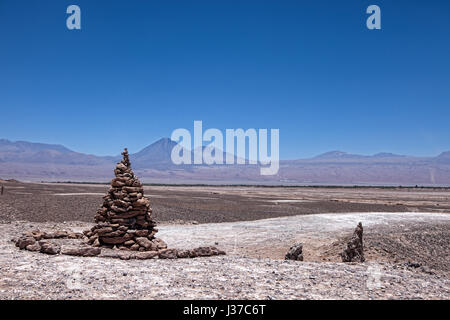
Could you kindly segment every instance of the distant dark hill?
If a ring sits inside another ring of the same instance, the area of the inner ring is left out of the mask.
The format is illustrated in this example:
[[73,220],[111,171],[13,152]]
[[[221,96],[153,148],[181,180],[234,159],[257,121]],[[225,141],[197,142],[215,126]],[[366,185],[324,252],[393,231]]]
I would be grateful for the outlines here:
[[0,161],[7,162],[39,164],[54,164],[77,165],[102,165],[110,163],[111,161],[110,157],[101,157],[75,152],[61,145],[46,144],[21,141],[12,142],[8,140],[2,139],[0,142]]
[[331,151],[319,155],[311,159],[320,160],[343,160],[347,159],[351,160],[358,159],[374,159],[397,158],[402,158],[406,156],[396,154],[383,152],[372,155],[365,156],[367,155],[350,154],[346,152],[338,151]]
[[450,151],[449,151],[441,153],[439,156],[438,155],[435,159],[435,162],[440,163],[450,164]]
[[[331,151],[309,159],[281,160],[279,174],[272,176],[261,176],[259,165],[174,165],[171,160],[171,153],[176,143],[168,138],[163,138],[135,153],[130,155],[133,168],[144,182],[167,183],[268,184],[303,184],[408,185],[450,185],[450,150],[435,157],[423,157],[405,156],[389,153],[380,153],[373,155],[364,155],[352,154],[340,151]],[[115,163],[120,160],[120,156],[103,157],[75,152],[61,145],[46,144],[21,141],[14,142],[0,138],[0,176],[9,179],[60,181],[107,181],[111,179]],[[122,146],[118,146],[119,153]]]
[[320,160],[328,160],[347,159],[352,159],[365,158],[366,156],[351,154],[345,152],[339,151],[331,151],[319,155],[313,158],[313,159]]
[[47,144],[39,143],[35,143],[23,141],[19,141],[13,142],[6,139],[0,139],[0,152],[23,153],[33,153],[45,150],[52,150],[61,153],[67,153],[74,152],[69,149],[61,145]]
[[448,152],[444,152],[440,154],[437,158],[450,158],[450,151],[446,151]]
[[401,158],[405,157],[404,155],[400,155],[391,153],[381,152],[383,153],[378,153],[372,156],[374,158]]

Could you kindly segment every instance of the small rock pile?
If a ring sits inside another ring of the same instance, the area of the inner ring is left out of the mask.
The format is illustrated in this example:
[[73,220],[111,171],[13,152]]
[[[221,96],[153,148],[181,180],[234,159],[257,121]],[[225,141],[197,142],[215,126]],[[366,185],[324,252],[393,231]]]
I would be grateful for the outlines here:
[[[80,233],[71,232],[65,231],[60,231],[48,233],[35,230],[36,231],[29,232],[23,235],[17,239],[13,239],[17,247],[31,251],[40,252],[53,255],[61,253],[61,247],[56,243],[47,240],[54,239],[80,239],[84,237],[84,235]],[[97,254],[101,253],[99,249]]]
[[155,251],[167,248],[167,245],[161,240],[155,237],[158,230],[155,228],[156,224],[151,217],[152,209],[151,210],[149,199],[144,196],[143,186],[131,169],[128,151],[126,148],[122,154],[124,159],[118,163],[114,171],[115,177],[111,182],[111,187],[109,191],[103,198],[104,200],[103,205],[97,212],[95,219],[96,225],[90,230],[83,232],[89,238],[88,244],[97,247],[103,246],[113,248],[114,246],[118,249],[136,251]]
[[343,262],[364,262],[365,260],[363,249],[363,229],[362,224],[363,223],[359,222],[351,238],[347,244],[347,248],[341,253],[341,257]]
[[303,253],[302,255],[303,244],[299,243],[295,244],[290,248],[288,252],[285,256],[285,260],[290,260],[303,261]]
[[192,249],[187,250],[169,249],[164,249],[157,251],[146,251],[140,252],[126,251],[122,251],[117,254],[113,253],[111,255],[105,254],[114,258],[119,258],[123,260],[136,259],[150,259],[154,258],[165,259],[190,258],[202,257],[206,257],[218,255],[225,255],[224,251],[220,250],[213,246],[208,246],[206,247],[200,247]]

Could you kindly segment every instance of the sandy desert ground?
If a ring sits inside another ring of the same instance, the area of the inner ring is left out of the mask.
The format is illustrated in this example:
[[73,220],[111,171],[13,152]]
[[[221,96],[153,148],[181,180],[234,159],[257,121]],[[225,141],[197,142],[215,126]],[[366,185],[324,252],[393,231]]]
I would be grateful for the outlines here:
[[[6,191],[0,198],[0,299],[198,299],[207,298],[230,299],[450,299],[450,293],[450,193],[449,189],[317,188],[291,188],[146,186],[146,195],[150,198],[156,219],[159,223],[159,236],[171,247],[184,249],[204,245],[214,245],[228,252],[226,256],[203,258],[168,260],[118,260],[104,255],[86,258],[60,255],[54,256],[18,250],[10,240],[18,235],[34,229],[83,231],[93,225],[93,216],[108,185],[34,184],[2,181]],[[366,262],[348,264],[340,262],[339,254],[359,220],[364,226]],[[284,261],[283,256],[294,242],[302,242],[304,246],[304,262]]]

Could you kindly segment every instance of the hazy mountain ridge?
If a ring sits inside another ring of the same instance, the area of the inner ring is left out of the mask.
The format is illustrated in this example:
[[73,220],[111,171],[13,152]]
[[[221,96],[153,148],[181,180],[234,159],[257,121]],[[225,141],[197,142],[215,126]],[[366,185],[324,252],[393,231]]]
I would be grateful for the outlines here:
[[[281,160],[279,173],[274,176],[260,176],[259,165],[187,165],[177,166],[171,162],[171,152],[176,143],[168,138],[163,138],[135,153],[130,155],[133,167],[143,181],[167,183],[241,183],[296,184],[408,184],[450,185],[450,151],[443,152],[435,157],[419,157],[400,155],[389,153],[379,153],[372,155],[363,155],[351,154],[341,151],[331,151],[309,159]],[[23,141],[14,142],[4,139],[0,139],[0,177],[33,180],[72,181],[106,181],[111,178],[112,170],[116,162],[120,161],[120,156],[97,156],[75,152],[61,145],[34,143]]]
[[109,163],[108,157],[102,157],[75,152],[61,145],[37,143],[22,141],[12,142],[3,138],[0,142],[0,161],[7,162],[32,163],[39,163],[46,164],[50,163],[54,164],[77,165],[100,165]]

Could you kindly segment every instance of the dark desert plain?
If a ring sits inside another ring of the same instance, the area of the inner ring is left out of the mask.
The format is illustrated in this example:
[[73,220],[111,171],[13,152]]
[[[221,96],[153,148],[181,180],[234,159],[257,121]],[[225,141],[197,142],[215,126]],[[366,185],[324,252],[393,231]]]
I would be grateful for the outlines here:
[[[327,213],[368,212],[450,212],[450,188],[369,187],[279,187],[257,186],[205,186],[147,185],[145,189],[146,195],[151,199],[154,216],[159,222],[204,223],[212,223],[246,221],[287,216]],[[2,205],[0,218],[4,221],[25,220],[36,222],[55,221],[53,222],[76,221],[92,222],[94,213],[102,205],[102,196],[110,189],[108,184],[43,183],[26,183],[13,180],[0,180],[5,189],[1,204]]]
[[[0,264],[0,299],[203,299],[409,299],[450,299],[449,267],[450,251],[450,190],[446,188],[366,187],[292,187],[147,185],[144,189],[153,209],[153,216],[158,223],[159,235],[171,248],[186,248],[213,245],[227,252],[226,256],[170,260],[120,260],[103,253],[97,257],[50,256],[16,248],[10,240],[25,232],[37,229],[45,231],[66,230],[81,232],[93,226],[94,213],[102,205],[102,198],[109,188],[107,184],[26,183],[13,180],[0,180],[5,192],[0,198],[1,259]],[[366,259],[365,263],[342,263],[340,256],[356,225],[360,220],[364,227],[364,247]],[[299,242],[303,244],[304,261],[285,261],[284,256],[291,246]]]

